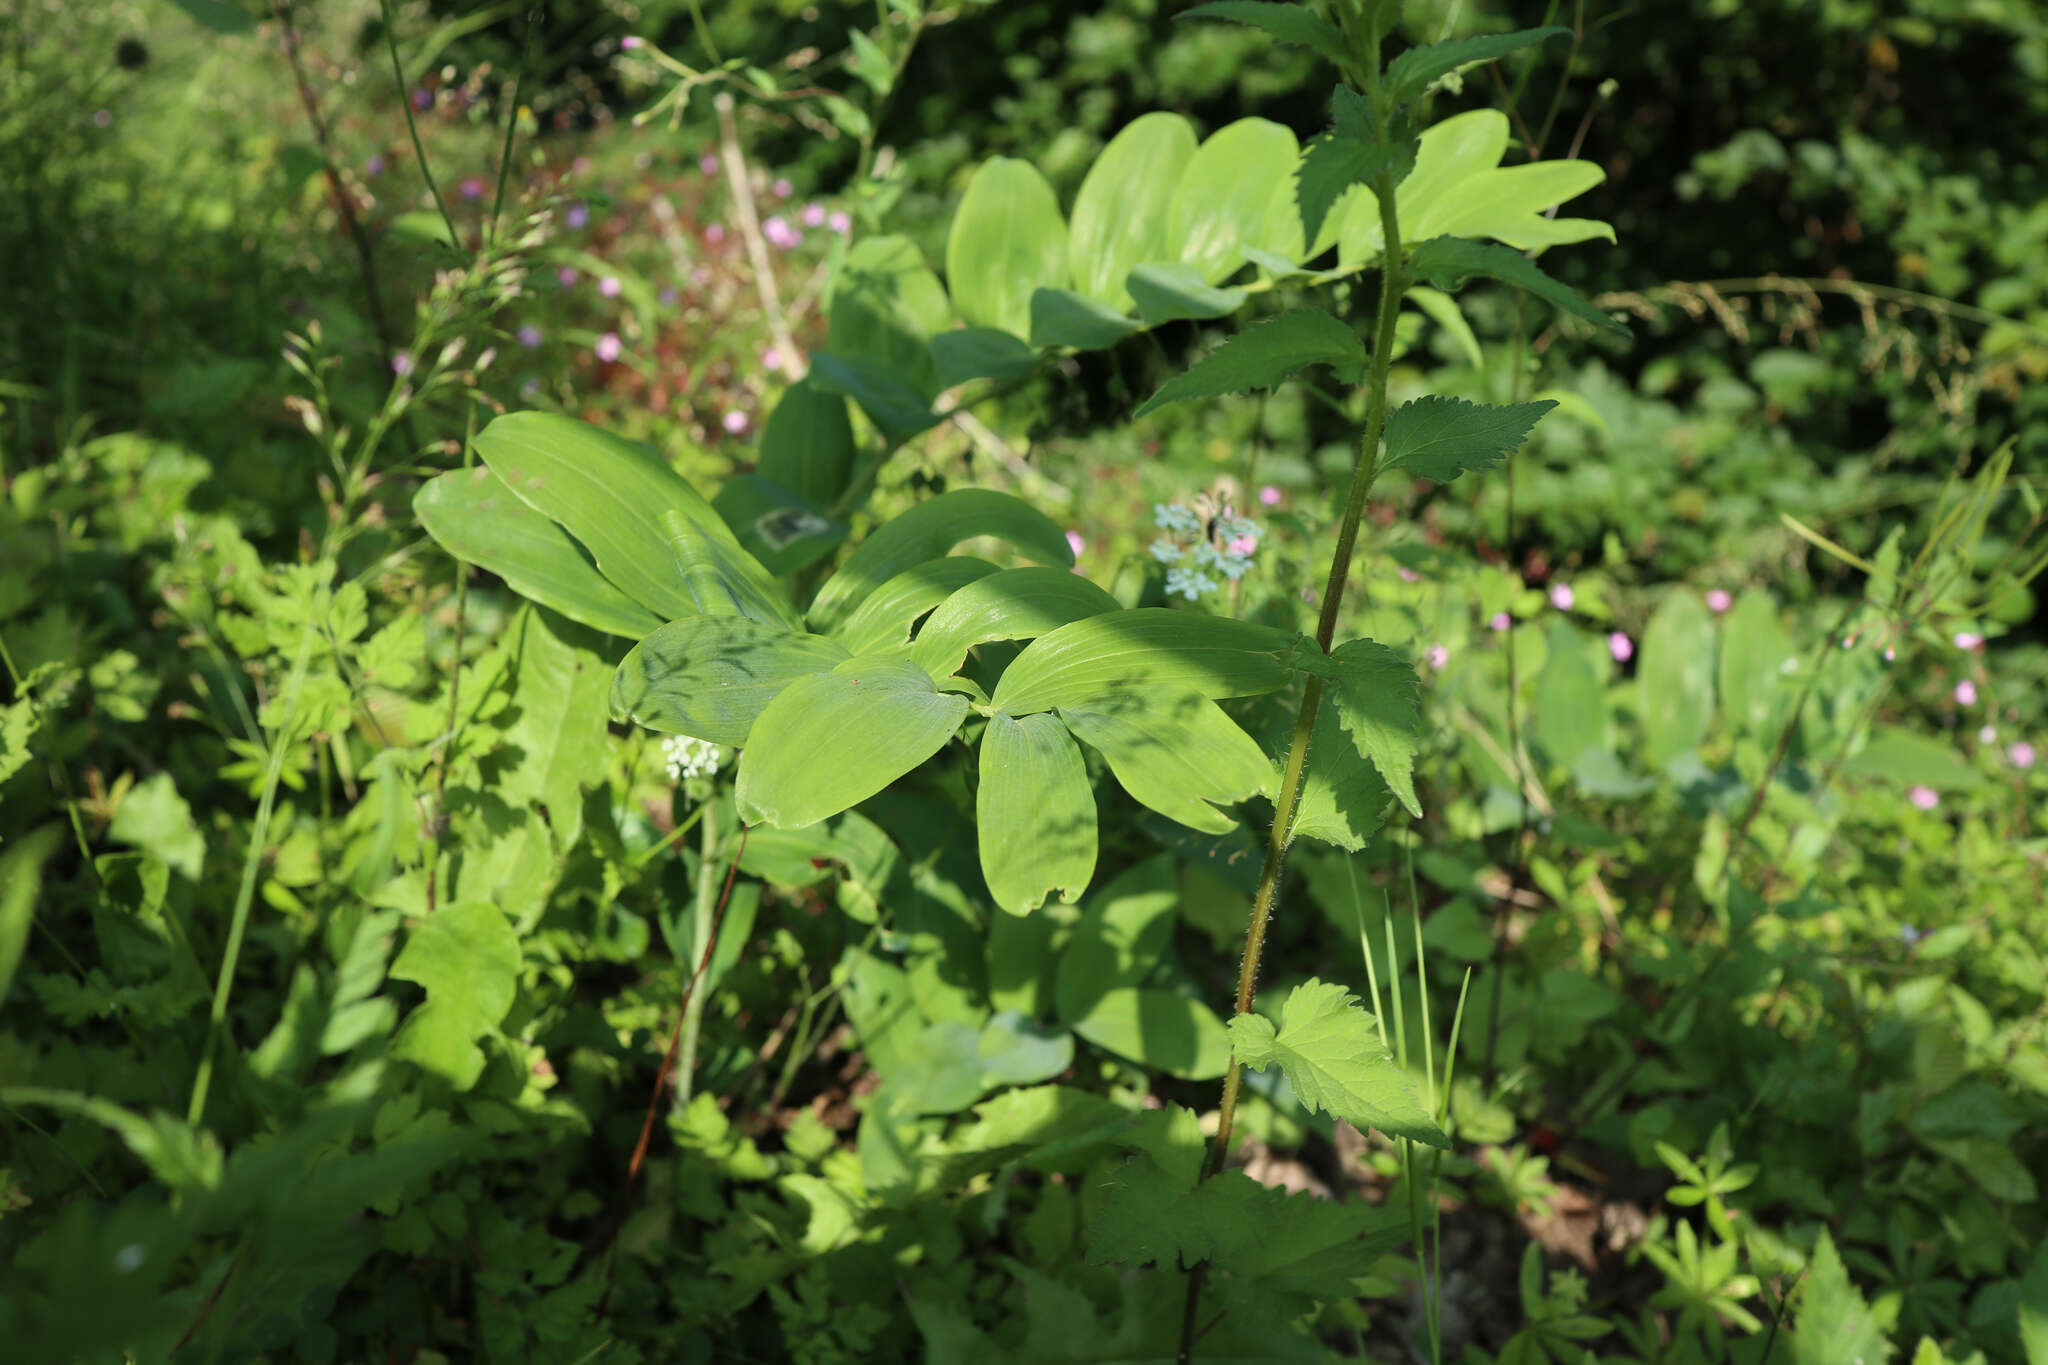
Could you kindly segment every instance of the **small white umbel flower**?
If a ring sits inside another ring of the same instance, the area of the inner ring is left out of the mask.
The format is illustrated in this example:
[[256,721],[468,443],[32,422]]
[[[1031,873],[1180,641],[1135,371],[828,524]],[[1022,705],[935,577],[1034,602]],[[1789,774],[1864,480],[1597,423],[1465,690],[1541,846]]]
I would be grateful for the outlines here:
[[723,747],[710,742],[684,736],[677,735],[668,737],[661,746],[669,778],[678,783],[690,779],[715,775],[723,764],[726,752]]

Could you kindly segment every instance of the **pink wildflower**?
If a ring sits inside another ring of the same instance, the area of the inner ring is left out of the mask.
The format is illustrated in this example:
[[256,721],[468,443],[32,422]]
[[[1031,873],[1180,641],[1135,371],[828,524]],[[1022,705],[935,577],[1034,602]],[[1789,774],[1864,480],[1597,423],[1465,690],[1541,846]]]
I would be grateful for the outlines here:
[[1260,488],[1258,497],[1261,504],[1268,507],[1277,506],[1282,500],[1282,491],[1275,485],[1265,485]]
[[1397,575],[1404,582],[1412,584],[1421,581],[1421,576],[1405,566],[1397,566]]
[[1718,614],[1727,612],[1732,606],[1732,596],[1723,589],[1715,588],[1708,591],[1705,595],[1705,600],[1711,611]]
[[1967,652],[1974,652],[1982,648],[1985,638],[1980,634],[1972,632],[1959,632],[1953,637],[1954,647]]
[[1229,541],[1226,548],[1229,553],[1240,556],[1250,556],[1256,552],[1259,542],[1258,537],[1254,534],[1245,534],[1237,537]]
[[721,425],[727,433],[735,435],[743,433],[749,425],[749,418],[745,412],[736,409],[727,412],[721,420]]
[[843,236],[850,232],[852,221],[850,215],[844,211],[833,211],[828,218],[828,227],[833,233]]
[[2013,767],[2024,770],[2033,768],[2036,758],[2036,752],[2034,746],[2024,741],[2018,741],[2008,746],[2006,753],[2007,759]]
[[601,295],[608,298],[618,297],[622,290],[622,285],[618,278],[611,276],[604,276],[599,282],[598,288]]
[[1632,657],[1634,650],[1633,642],[1627,634],[1617,631],[1608,635],[1608,645],[1611,656],[1618,663],[1625,663]]
[[1491,629],[1498,632],[1508,630],[1512,622],[1509,613],[1503,611],[1495,614],[1488,623]]
[[1447,647],[1441,643],[1433,644],[1426,654],[1426,659],[1429,666],[1434,670],[1441,671],[1447,664],[1449,656]]
[[707,244],[715,246],[721,244],[726,236],[726,229],[722,223],[712,223],[705,228],[704,237]]
[[720,169],[719,157],[707,151],[700,158],[698,165],[701,173],[708,176],[717,174]]
[[783,369],[784,361],[779,349],[771,347],[763,351],[760,357],[760,364],[762,368],[771,372],[778,372]]
[[825,225],[827,218],[827,212],[823,205],[814,202],[805,206],[800,215],[800,220],[804,227],[815,229]]
[[1552,606],[1561,611],[1570,611],[1575,603],[1575,595],[1569,584],[1560,582],[1550,588],[1548,597]]
[[644,39],[636,35],[629,35],[621,39],[620,46],[622,50],[631,51],[639,48],[644,44]]
[[575,268],[567,266],[560,266],[557,271],[557,278],[560,285],[565,288],[572,286],[577,282],[579,275]]
[[458,192],[464,200],[473,202],[482,198],[487,188],[487,183],[481,176],[471,175],[462,178],[458,186]]
[[1934,789],[1923,785],[1914,785],[1909,792],[1909,799],[1914,806],[1923,811],[1932,811],[1939,805],[1940,797]]
[[1064,534],[1073,554],[1077,557],[1081,555],[1085,549],[1086,542],[1077,530],[1070,529]]
[[608,363],[618,360],[623,351],[622,341],[616,333],[607,332],[600,337],[593,349],[599,360]]
[[777,200],[787,200],[793,193],[793,184],[785,178],[777,178],[770,186],[771,192]]
[[1967,707],[1976,704],[1978,697],[1977,690],[1973,682],[1967,678],[1956,684],[1953,693],[1954,699],[1958,705]]

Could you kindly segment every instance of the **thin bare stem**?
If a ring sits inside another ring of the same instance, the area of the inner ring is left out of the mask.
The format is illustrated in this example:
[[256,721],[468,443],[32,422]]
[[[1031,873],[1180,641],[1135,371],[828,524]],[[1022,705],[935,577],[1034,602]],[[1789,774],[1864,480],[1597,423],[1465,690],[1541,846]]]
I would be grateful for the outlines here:
[[713,98],[720,129],[722,159],[732,191],[739,222],[770,333],[791,377],[800,379],[807,370],[807,360],[794,345],[760,223],[734,116],[735,102],[729,93],[721,92]]

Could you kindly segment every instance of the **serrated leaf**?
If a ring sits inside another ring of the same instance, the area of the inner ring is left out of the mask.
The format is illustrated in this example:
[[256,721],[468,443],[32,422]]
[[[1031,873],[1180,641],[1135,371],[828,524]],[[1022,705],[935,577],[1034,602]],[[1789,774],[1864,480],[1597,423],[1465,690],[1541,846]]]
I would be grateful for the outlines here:
[[1296,310],[1268,319],[1232,337],[1185,373],[1170,380],[1133,415],[1139,418],[1170,403],[1273,387],[1312,364],[1330,364],[1346,383],[1355,382],[1367,360],[1366,347],[1352,329],[1332,315],[1318,310]]
[[1334,703],[1319,707],[1293,820],[1292,834],[1316,838],[1349,851],[1358,851],[1383,824],[1383,814],[1391,795],[1385,779],[1344,732]]
[[1079,899],[1093,876],[1097,855],[1097,813],[1083,757],[1064,725],[1049,713],[1015,719],[1000,712],[990,717],[982,739],[976,807],[980,860],[991,895],[1002,909],[1013,914],[1028,914],[1056,892],[1069,900]]
[[1865,1365],[1883,1365],[1891,1359],[1891,1347],[1872,1310],[1852,1283],[1827,1228],[1822,1228],[1799,1293],[1799,1306],[1792,1335],[1794,1365],[1836,1365],[1848,1361],[1861,1361]]
[[1537,421],[1558,404],[1549,400],[1508,405],[1487,405],[1431,394],[1404,404],[1387,417],[1385,433],[1385,468],[1403,468],[1438,483],[1446,483],[1467,472],[1481,472],[1495,467],[1525,441]]
[[829,673],[796,679],[763,709],[740,761],[737,792],[741,818],[786,828],[807,825],[847,809],[878,792],[931,757],[953,736],[970,705],[964,696],[938,693],[930,676],[903,658],[853,658]]
[[1400,145],[1362,141],[1330,132],[1310,140],[1296,172],[1295,195],[1305,240],[1313,244],[1319,238],[1331,208],[1355,185],[1371,185],[1389,170],[1396,171],[1397,183],[1404,160],[1412,165],[1414,142]]
[[1471,37],[1412,48],[1402,53],[1388,65],[1385,76],[1395,100],[1411,98],[1440,78],[1464,67],[1497,58],[1559,36],[1570,37],[1570,30],[1555,26],[1502,34]]
[[1055,629],[1034,640],[1004,671],[991,702],[1015,715],[1070,704],[1088,704],[1138,690],[1171,692],[1191,691],[1212,699],[1254,695],[1286,686],[1294,638],[1283,631],[1254,623],[1163,608],[1141,608],[1098,614]]
[[1261,1014],[1240,1014],[1229,1022],[1232,1049],[1238,1061],[1257,1070],[1279,1063],[1297,1097],[1312,1111],[1322,1111],[1352,1123],[1447,1150],[1451,1143],[1419,1101],[1412,1081],[1381,1044],[1374,1020],[1342,986],[1313,978],[1292,990],[1283,1007],[1279,1030]]
[[409,1016],[392,1043],[392,1052],[446,1078],[457,1090],[468,1090],[480,1077],[484,1060],[475,1040],[498,1027],[516,998],[520,945],[503,911],[490,902],[470,901],[445,904],[417,925],[388,973],[392,978],[413,981],[427,990],[427,1001]]
[[1282,43],[1307,46],[1341,67],[1349,65],[1351,54],[1340,30],[1300,4],[1272,2],[1268,0],[1212,0],[1179,12],[1177,19],[1210,18],[1225,20],[1260,29]]
[[1413,759],[1421,744],[1419,681],[1412,663],[1396,650],[1366,638],[1340,646],[1329,655],[1338,670],[1337,685],[1330,692],[1341,722],[1360,752],[1370,759],[1409,812],[1419,818],[1422,813],[1412,780]]
[[1483,276],[1526,289],[1556,307],[1606,329],[1626,335],[1629,327],[1596,307],[1576,291],[1549,276],[1519,252],[1508,247],[1456,237],[1436,237],[1417,245],[1409,256],[1412,273],[1451,293],[1476,276]]
[[630,652],[614,672],[610,696],[611,715],[658,732],[684,735],[717,744],[744,747],[758,715],[786,686],[800,678],[830,671],[852,655],[840,641],[736,617],[689,617],[657,629]]

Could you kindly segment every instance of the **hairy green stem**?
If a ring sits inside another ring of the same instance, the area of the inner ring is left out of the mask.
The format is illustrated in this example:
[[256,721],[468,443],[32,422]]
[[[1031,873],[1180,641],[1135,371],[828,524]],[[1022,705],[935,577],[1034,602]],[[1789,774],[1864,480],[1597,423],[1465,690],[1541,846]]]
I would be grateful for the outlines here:
[[[1380,470],[1380,446],[1385,426],[1387,382],[1404,283],[1394,175],[1389,170],[1378,175],[1374,188],[1379,201],[1384,242],[1380,292],[1368,380],[1366,421],[1320,609],[1315,641],[1326,655],[1330,650],[1366,503]],[[1239,972],[1235,1014],[1251,1013],[1265,936],[1280,889],[1310,744],[1323,692],[1322,678],[1311,674],[1305,685],[1282,777]],[[1226,1070],[1217,1129],[1205,1172],[1219,1174],[1226,1164],[1242,1082],[1242,1069],[1233,1057]],[[1199,1264],[1190,1271],[1177,1360],[1183,1365],[1193,1360],[1204,1268]],[[1367,61],[1368,87],[1384,128],[1375,61]],[[1376,56],[1378,35],[1374,33],[1369,53]]]
[[[700,958],[698,970],[703,971],[703,960],[707,959],[719,899],[716,856],[720,835],[715,799],[701,805],[700,857],[693,914],[692,952]],[[683,1032],[676,1079],[678,1109],[687,1107],[692,1096],[695,1064],[705,992],[692,989],[684,1005]]]

